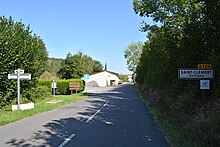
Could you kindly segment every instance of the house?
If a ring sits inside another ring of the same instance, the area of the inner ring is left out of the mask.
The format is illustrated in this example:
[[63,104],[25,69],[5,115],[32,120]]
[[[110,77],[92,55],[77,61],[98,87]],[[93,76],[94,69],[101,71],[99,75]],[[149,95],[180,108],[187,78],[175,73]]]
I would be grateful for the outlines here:
[[114,74],[111,73],[106,71],[102,71],[104,72],[97,73],[89,76],[89,79],[84,82],[86,82],[86,86],[93,87],[103,87],[107,86],[118,85],[119,80],[120,81],[119,77]]

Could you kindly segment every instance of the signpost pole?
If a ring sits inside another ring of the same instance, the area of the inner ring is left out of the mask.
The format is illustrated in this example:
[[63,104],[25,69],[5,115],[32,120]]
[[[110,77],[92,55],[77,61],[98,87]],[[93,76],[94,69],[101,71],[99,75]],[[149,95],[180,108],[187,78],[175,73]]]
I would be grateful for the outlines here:
[[17,101],[18,105],[17,108],[19,111],[20,107],[20,81],[21,79],[25,79],[30,80],[31,78],[31,74],[25,73],[27,74],[25,74],[23,69],[16,69],[14,74],[8,74],[8,79],[17,79],[17,95],[18,103]]
[[53,80],[53,95],[55,95],[55,80]]
[[205,100],[205,91],[204,89],[202,93],[204,94],[202,94],[203,96],[203,100]]
[[17,72],[17,83],[18,95],[17,94],[18,102],[18,110],[20,110],[20,69],[18,69]]

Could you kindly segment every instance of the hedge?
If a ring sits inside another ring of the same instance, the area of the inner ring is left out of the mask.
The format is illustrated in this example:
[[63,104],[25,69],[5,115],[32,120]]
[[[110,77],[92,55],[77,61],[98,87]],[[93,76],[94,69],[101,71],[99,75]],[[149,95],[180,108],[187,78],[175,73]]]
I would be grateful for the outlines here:
[[[63,95],[65,95],[70,94],[69,87],[69,83],[72,82],[79,82],[80,84],[80,91],[83,91],[85,87],[84,81],[80,79],[69,79],[67,80],[56,80],[57,84],[58,92]],[[51,89],[51,94],[52,92],[52,80],[38,80],[38,81],[37,85],[40,86],[46,86]]]

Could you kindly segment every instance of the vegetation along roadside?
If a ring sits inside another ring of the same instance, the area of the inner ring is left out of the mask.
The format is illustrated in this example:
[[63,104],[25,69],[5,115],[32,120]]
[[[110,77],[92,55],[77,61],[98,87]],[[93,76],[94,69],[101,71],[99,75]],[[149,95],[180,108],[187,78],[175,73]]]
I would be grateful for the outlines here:
[[[86,97],[87,93],[78,93],[80,94],[69,95],[65,95],[53,96],[48,98],[42,99],[37,100],[35,103],[35,107],[34,109],[14,111],[11,111],[11,108],[5,109],[0,110],[0,126],[1,126],[17,121],[30,116],[44,112],[49,111],[62,106],[78,101]],[[60,102],[56,103],[46,103],[53,100],[60,100]]]

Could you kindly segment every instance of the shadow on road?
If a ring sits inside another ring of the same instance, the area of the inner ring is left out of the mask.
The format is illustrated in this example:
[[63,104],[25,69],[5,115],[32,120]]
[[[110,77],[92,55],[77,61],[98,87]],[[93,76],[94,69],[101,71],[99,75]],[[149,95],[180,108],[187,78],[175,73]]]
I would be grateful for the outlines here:
[[[21,146],[25,147],[34,146],[57,146],[60,144],[68,137],[72,134],[76,134],[76,137],[66,146],[94,146],[98,147],[107,146],[111,147],[112,146],[118,147],[125,146],[140,146],[138,147],[147,146],[169,146],[164,137],[160,134],[161,132],[155,124],[151,116],[146,109],[146,108],[139,99],[137,93],[134,89],[132,85],[128,84],[120,85],[103,92],[95,93],[90,96],[85,100],[88,104],[82,107],[85,108],[83,112],[78,112],[76,116],[69,117],[56,120],[51,120],[50,122],[43,125],[44,130],[39,130],[35,133],[27,140],[15,138],[11,139],[7,143],[8,145],[13,146]],[[88,118],[95,114],[99,109],[100,111],[94,117],[91,121],[86,122]],[[104,105],[107,101],[108,103],[105,107]]]

